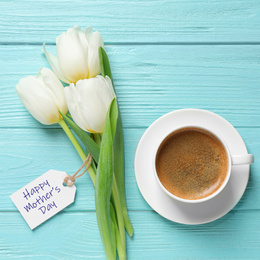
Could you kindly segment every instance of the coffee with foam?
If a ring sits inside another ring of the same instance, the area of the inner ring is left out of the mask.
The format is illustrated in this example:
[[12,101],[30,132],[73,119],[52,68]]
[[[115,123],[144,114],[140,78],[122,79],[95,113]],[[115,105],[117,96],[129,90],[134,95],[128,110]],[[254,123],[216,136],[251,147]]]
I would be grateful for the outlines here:
[[157,152],[155,164],[158,177],[163,186],[171,193],[176,196],[184,199],[193,200],[201,199],[209,196],[218,190],[226,178],[228,170],[228,157],[225,149],[221,142],[217,138],[207,131],[194,127],[188,127],[176,131],[167,136],[161,144]]

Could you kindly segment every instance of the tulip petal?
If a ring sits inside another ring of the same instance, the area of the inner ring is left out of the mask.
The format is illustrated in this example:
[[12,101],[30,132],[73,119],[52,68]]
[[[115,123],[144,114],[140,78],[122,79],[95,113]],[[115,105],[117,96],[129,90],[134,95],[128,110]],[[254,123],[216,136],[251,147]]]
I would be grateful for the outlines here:
[[114,91],[112,83],[109,77],[105,78],[99,75],[94,78],[80,80],[76,83],[76,87],[73,83],[69,87],[65,87],[64,92],[65,99],[71,115],[76,124],[82,129],[89,132],[94,133],[103,133],[104,127],[107,111],[112,100],[116,97]]
[[41,81],[32,76],[28,76],[28,77],[21,79],[17,85],[16,84],[16,89],[17,93],[23,104],[34,118],[43,124],[47,125],[51,124],[56,123],[60,120],[60,116],[55,103],[49,94],[49,91],[44,85]]
[[[113,85],[112,80],[109,78],[111,77],[105,76],[105,78],[104,78],[106,82],[108,91],[110,94],[110,96],[116,97],[116,96]],[[101,78],[103,77],[101,76],[100,76]]]
[[71,83],[76,83],[80,79],[84,79],[88,77],[88,50],[87,46],[82,44],[84,42],[83,37],[83,32],[77,27],[75,28],[70,28],[65,34],[65,32],[58,36],[56,41],[57,43],[57,53],[61,71]]
[[[79,26],[75,26],[73,27],[78,33],[78,35],[80,40],[83,47],[83,50],[86,51],[88,49],[89,45],[86,37],[84,33],[80,27]],[[88,55],[88,52],[84,53],[87,55]]]
[[92,77],[91,79],[81,81],[77,82],[77,90],[79,95],[78,104],[79,107],[81,111],[85,111],[82,114],[83,120],[88,123],[89,127],[86,129],[90,132],[96,132],[98,133],[103,132],[104,124],[104,115],[102,115],[102,112],[104,108],[102,103],[100,101],[98,93],[99,93],[99,88],[95,81]]
[[78,106],[78,97],[76,88],[73,83],[69,86],[64,88],[64,96],[68,107],[71,115],[76,124],[83,130],[86,131],[91,132],[89,131],[90,127],[87,123],[82,116],[81,111]]
[[41,68],[36,78],[40,80],[41,80],[50,91],[50,94],[52,98],[56,105],[57,109],[61,111],[65,114],[66,114],[68,110],[64,97],[63,92],[64,88],[62,84],[57,77],[51,70],[47,68],[43,68],[42,70]]
[[89,48],[88,53],[88,58],[89,74],[89,78],[95,77],[95,76],[100,74],[101,72],[99,56],[99,48],[100,46],[104,47],[104,43],[101,35],[98,31],[94,32],[93,31],[91,27],[87,27],[85,30],[85,36],[87,40]]
[[43,49],[46,57],[51,67],[55,73],[59,78],[61,80],[64,82],[69,84],[70,82],[65,78],[61,72],[57,56],[56,56],[50,52],[48,51],[47,50],[45,46],[45,42],[43,45]]
[[107,110],[113,98],[115,97],[113,89],[113,86],[108,84],[106,80],[102,76],[98,76],[95,78],[93,78],[79,82],[78,82],[77,86],[78,94],[80,95],[80,99],[78,101],[78,105],[81,111],[85,111],[82,114],[84,121],[88,122],[92,130],[99,133],[103,132]]

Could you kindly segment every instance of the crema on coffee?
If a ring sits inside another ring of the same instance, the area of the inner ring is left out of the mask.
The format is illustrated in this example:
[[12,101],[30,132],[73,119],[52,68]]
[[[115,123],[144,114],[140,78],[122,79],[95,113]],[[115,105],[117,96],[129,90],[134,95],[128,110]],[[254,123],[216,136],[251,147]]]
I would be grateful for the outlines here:
[[178,130],[174,132],[164,139],[157,152],[155,164],[158,177],[163,186],[171,193],[174,195],[184,199],[195,200],[204,198],[212,194],[219,189],[226,177],[228,170],[228,159],[226,151],[221,142],[214,136],[210,133],[199,128],[189,127]]

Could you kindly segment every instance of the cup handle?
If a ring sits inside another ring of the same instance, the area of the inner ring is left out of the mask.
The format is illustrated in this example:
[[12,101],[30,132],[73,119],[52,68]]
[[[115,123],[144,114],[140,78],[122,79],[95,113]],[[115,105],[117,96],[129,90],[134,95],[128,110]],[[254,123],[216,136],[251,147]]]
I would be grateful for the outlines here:
[[232,165],[250,164],[252,164],[254,161],[254,156],[252,154],[249,154],[245,155],[237,155],[231,156],[232,158]]

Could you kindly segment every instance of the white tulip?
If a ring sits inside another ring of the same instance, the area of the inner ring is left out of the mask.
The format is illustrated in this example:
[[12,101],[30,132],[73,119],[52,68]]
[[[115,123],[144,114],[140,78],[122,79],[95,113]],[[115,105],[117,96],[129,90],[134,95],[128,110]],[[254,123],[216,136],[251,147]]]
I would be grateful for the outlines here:
[[89,132],[94,133],[102,133],[104,129],[107,111],[110,105],[112,100],[116,97],[111,80],[108,76],[104,77],[99,75],[94,78],[79,80],[74,86],[73,82],[70,86],[64,88],[64,93],[65,99],[71,115],[76,124],[82,129]]
[[64,88],[62,84],[57,77],[51,70],[47,68],[41,69],[36,77],[32,76],[29,76],[25,78],[22,78],[16,86],[16,90],[19,97],[21,101],[26,108],[34,118],[43,124],[48,125],[56,123],[61,119],[61,115],[59,114],[59,110],[65,114],[67,113],[68,109],[66,105],[63,92]]
[[45,49],[45,43],[43,46],[44,52],[47,59],[53,70],[56,74],[63,82],[70,83],[75,83],[81,79],[85,79],[94,77],[101,73],[99,58],[99,48],[100,46],[104,47],[103,39],[98,31],[94,32],[91,27],[87,27],[84,32],[83,32],[79,26],[74,26],[56,38],[57,56],[56,56]]

